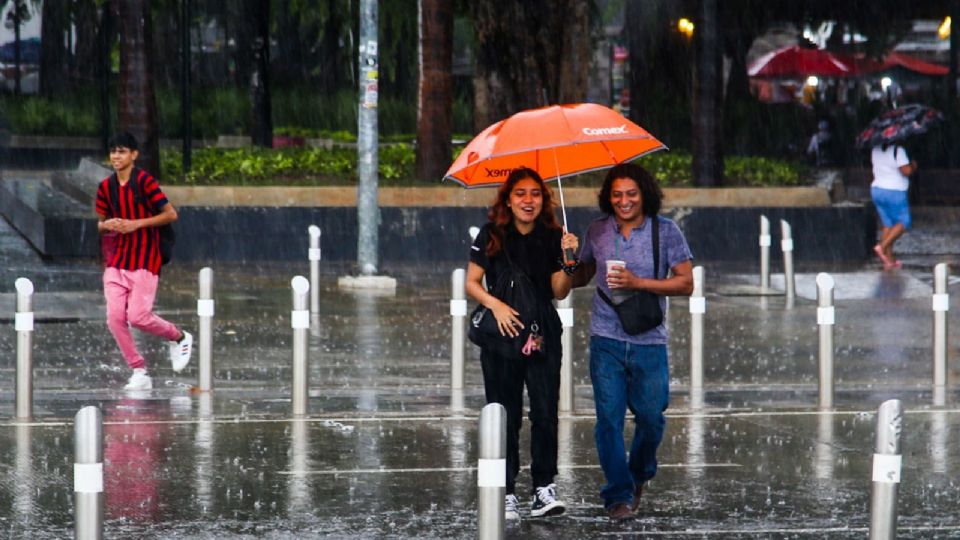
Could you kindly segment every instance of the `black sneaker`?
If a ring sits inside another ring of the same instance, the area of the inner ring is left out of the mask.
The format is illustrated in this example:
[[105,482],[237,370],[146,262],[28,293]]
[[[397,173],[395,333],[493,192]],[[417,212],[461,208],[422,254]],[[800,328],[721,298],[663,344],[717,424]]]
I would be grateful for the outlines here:
[[555,516],[564,513],[566,504],[556,499],[556,484],[551,484],[544,487],[536,487],[533,501],[531,505],[531,517]]

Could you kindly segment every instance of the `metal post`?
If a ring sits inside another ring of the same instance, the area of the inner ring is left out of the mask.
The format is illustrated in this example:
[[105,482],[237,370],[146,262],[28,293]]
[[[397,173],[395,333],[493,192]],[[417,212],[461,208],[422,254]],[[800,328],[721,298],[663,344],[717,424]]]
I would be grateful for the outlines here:
[[795,290],[794,262],[793,257],[793,250],[794,246],[792,236],[792,229],[787,221],[780,219],[781,231],[781,248],[783,256],[784,274],[786,298],[788,302],[794,300],[796,295]]
[[17,301],[15,319],[15,330],[17,334],[16,399],[16,418],[32,418],[32,336],[34,328],[34,316],[32,304],[32,296],[34,292],[34,286],[28,278],[18,278],[15,282],[15,287],[17,291]]
[[321,235],[321,230],[315,225],[308,226],[309,242],[308,259],[310,263],[310,315],[319,314],[319,268],[321,257],[320,239]]
[[902,460],[900,449],[900,438],[902,427],[902,406],[900,400],[888,400],[881,405],[878,411],[876,423],[875,450],[873,457],[870,535],[870,540],[892,540],[896,535],[898,485],[900,480]]
[[835,282],[830,274],[821,272],[817,276],[816,280],[818,291],[818,298],[817,321],[819,328],[819,408],[828,409],[833,407],[834,396],[833,365],[834,361],[833,338],[833,326],[835,322],[835,312],[833,304],[834,288]]
[[478,457],[478,539],[483,540],[500,540],[504,539],[505,517],[506,452],[506,410],[500,403],[490,403],[483,408],[480,415],[480,425]]
[[309,396],[308,392],[309,384],[308,347],[308,332],[310,325],[310,316],[308,306],[309,281],[304,276],[296,276],[291,280],[293,304],[293,309],[291,315],[291,325],[293,329],[293,357],[292,380],[292,414],[297,415],[303,415],[307,414]]
[[359,101],[358,124],[358,187],[357,191],[358,231],[358,265],[362,274],[373,275],[377,273],[378,261],[378,225],[379,219],[378,196],[378,116],[378,0],[360,0],[359,49]]
[[769,219],[765,216],[761,214],[760,219],[760,234],[759,238],[760,254],[760,288],[765,291],[770,288],[770,250],[771,240]]
[[563,333],[561,337],[562,359],[560,375],[560,386],[558,410],[565,413],[573,413],[575,409],[575,394],[573,380],[573,329],[575,320],[572,299],[573,293],[572,289],[566,297],[558,302],[557,311],[562,324]]
[[451,282],[451,299],[450,304],[451,326],[451,389],[457,390],[464,388],[465,322],[467,314],[467,302],[465,296],[465,269],[459,268],[452,271]]
[[934,269],[934,291],[932,299],[932,305],[934,322],[933,341],[933,381],[934,405],[944,405],[947,381],[948,325],[949,295],[947,291],[947,286],[949,274],[949,266],[945,263],[938,263]]
[[702,389],[703,385],[703,318],[705,313],[704,280],[704,270],[702,266],[695,266],[693,270],[693,276],[694,288],[689,300],[689,308],[691,320],[690,326],[691,330],[690,343],[690,386],[691,392]]
[[203,392],[210,392],[213,388],[212,343],[212,323],[215,311],[215,304],[212,293],[213,287],[213,269],[204,266],[199,273],[199,295],[197,306],[199,337],[199,352],[198,389]]
[[75,540],[100,540],[103,536],[103,453],[102,420],[101,411],[95,406],[86,406],[75,415],[74,438],[75,463],[74,468],[75,514]]

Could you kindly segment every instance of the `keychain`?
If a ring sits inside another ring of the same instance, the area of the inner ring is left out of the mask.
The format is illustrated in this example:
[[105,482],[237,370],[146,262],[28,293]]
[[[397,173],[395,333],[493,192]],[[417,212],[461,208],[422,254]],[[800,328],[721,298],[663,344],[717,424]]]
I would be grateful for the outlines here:
[[531,326],[526,342],[521,351],[524,356],[530,356],[535,351],[541,350],[543,339],[542,335],[539,332],[539,328],[538,324],[534,322]]

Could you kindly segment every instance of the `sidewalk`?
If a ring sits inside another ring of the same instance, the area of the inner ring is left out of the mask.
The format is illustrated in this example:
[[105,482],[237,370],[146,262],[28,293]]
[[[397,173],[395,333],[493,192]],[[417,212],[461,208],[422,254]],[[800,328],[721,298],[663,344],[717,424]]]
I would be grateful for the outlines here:
[[[172,538],[472,538],[476,527],[477,414],[484,401],[477,348],[467,345],[466,412],[451,412],[449,384],[449,268],[424,263],[390,269],[400,286],[393,297],[340,291],[335,284],[345,267],[322,266],[321,320],[310,340],[310,416],[295,420],[290,413],[290,277],[308,273],[307,263],[215,266],[214,393],[208,398],[188,392],[196,380],[196,357],[186,371],[175,375],[165,363],[165,345],[150,337],[140,340],[154,377],[155,391],[137,397],[120,390],[128,374],[105,326],[95,264],[62,265],[40,261],[0,221],[0,292],[10,293],[15,277],[31,277],[39,294],[74,300],[69,306],[51,302],[48,321],[39,314],[34,339],[34,423],[14,424],[12,384],[0,390],[0,443],[8,473],[0,484],[0,520],[11,536],[63,537],[72,535],[73,415],[85,404],[101,405],[105,417],[106,537]],[[561,419],[559,489],[569,511],[559,519],[526,519],[508,529],[508,538],[864,538],[868,526],[875,409],[887,398],[903,399],[903,472],[900,487],[899,538],[960,537],[960,493],[953,479],[960,468],[957,339],[951,337],[948,406],[931,407],[931,275],[927,259],[957,255],[909,255],[902,271],[882,274],[873,265],[837,271],[835,344],[836,410],[818,412],[816,302],[810,297],[814,268],[797,275],[798,302],[788,309],[782,297],[721,295],[733,286],[758,283],[757,276],[706,264],[705,409],[691,409],[688,395],[689,317],[687,300],[673,299],[669,311],[672,397],[658,475],[645,491],[639,518],[623,524],[607,523],[598,494],[602,481],[593,443],[592,396],[587,368],[590,290],[575,291],[574,357],[576,412]],[[174,322],[195,329],[197,267],[177,263],[164,271],[157,308]],[[16,335],[8,321],[0,337],[0,373],[13,382]],[[528,505],[529,471],[522,471],[519,480],[521,504]],[[520,448],[528,448],[529,423],[525,423]],[[9,294],[0,296],[0,308],[9,309]],[[955,278],[949,290],[955,298],[960,292]],[[956,329],[957,308],[947,318]],[[68,307],[75,316],[55,316]]]

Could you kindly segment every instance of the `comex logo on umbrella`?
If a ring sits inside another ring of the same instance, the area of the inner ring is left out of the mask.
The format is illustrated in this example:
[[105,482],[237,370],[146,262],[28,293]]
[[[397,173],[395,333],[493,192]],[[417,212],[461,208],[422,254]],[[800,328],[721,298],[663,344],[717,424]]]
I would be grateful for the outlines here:
[[624,124],[618,127],[598,128],[592,128],[586,127],[582,128],[583,135],[592,136],[611,135],[628,133],[626,125]]

